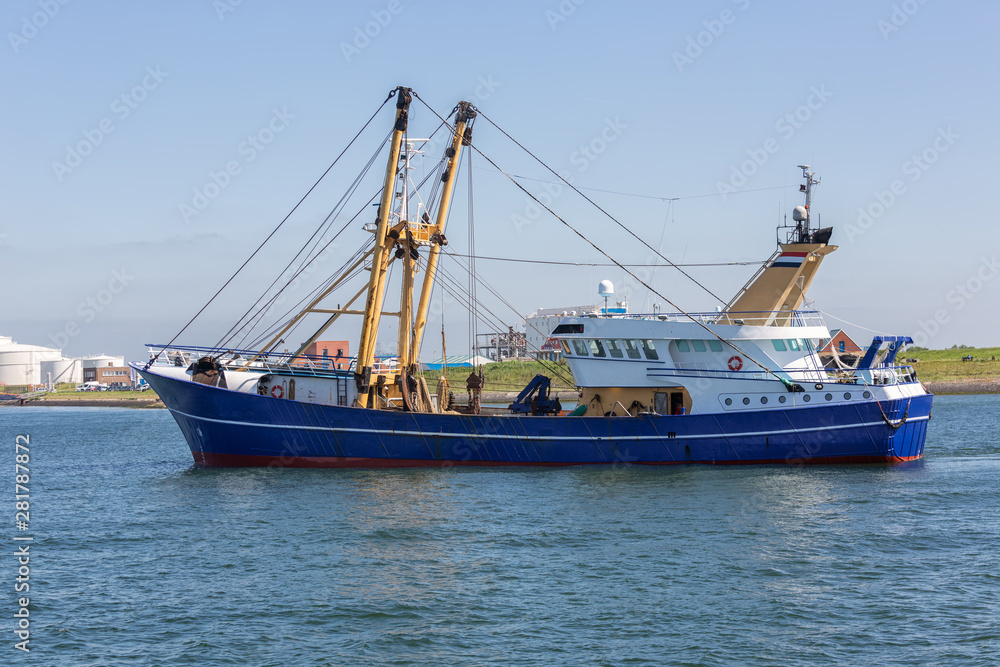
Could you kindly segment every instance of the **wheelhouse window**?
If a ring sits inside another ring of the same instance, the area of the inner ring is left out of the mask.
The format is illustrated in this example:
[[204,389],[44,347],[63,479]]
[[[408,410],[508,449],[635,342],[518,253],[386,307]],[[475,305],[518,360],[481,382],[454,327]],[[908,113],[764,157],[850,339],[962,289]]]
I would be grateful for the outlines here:
[[799,341],[796,339],[789,339],[788,343],[790,350],[795,351],[800,351]]
[[706,348],[705,341],[697,339],[691,341],[696,352],[706,352]]
[[679,352],[690,352],[690,347],[687,340],[676,340],[676,345]]
[[618,341],[614,340],[606,340],[605,342],[608,352],[612,358],[623,358],[623,353]]
[[655,349],[655,347],[652,340],[642,340],[641,343],[644,353],[647,359],[652,360],[658,360],[658,354]]
[[564,353],[564,354],[569,355],[571,354],[570,346],[568,342],[565,340],[560,340],[560,343],[563,349]]
[[784,340],[777,339],[773,339],[772,341],[775,351],[786,351],[787,349]]
[[623,340],[624,345],[627,356],[631,359],[640,359],[641,355],[637,345],[636,341],[632,340]]
[[580,339],[572,339],[573,347],[576,355],[581,356],[588,356],[588,351],[587,346],[584,340]]
[[591,352],[594,357],[605,357],[606,353],[602,344],[600,340],[593,339],[589,340],[589,344]]
[[709,345],[710,349],[715,352],[721,352],[723,349],[722,343],[718,340],[710,340]]

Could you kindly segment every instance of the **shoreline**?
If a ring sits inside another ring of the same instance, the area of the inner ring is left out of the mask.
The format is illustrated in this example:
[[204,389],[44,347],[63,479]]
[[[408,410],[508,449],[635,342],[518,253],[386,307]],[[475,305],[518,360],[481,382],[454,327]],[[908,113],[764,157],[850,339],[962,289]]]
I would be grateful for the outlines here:
[[982,394],[1000,394],[1000,377],[990,379],[968,379],[923,381],[922,383],[928,392],[939,395]]
[[97,398],[77,399],[32,399],[26,400],[23,406],[19,406],[16,402],[5,403],[3,407],[123,407],[139,409],[164,409],[165,407],[161,399],[157,398],[128,399],[116,398],[101,399]]

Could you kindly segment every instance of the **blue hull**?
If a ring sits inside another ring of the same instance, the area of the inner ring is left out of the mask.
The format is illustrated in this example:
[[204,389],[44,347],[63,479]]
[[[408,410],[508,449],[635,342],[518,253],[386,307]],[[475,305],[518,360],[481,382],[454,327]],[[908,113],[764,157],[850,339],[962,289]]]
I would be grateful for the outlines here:
[[[186,439],[197,463],[210,466],[382,467],[485,465],[679,464],[684,463],[739,464],[762,463],[799,464],[889,462],[911,460],[922,456],[932,399],[930,394],[878,404],[874,400],[843,405],[707,415],[608,417],[446,415],[383,411],[311,404],[238,392],[170,378],[146,370],[143,375],[169,408]],[[895,423],[906,414],[905,422],[896,429],[887,424],[882,412]]]

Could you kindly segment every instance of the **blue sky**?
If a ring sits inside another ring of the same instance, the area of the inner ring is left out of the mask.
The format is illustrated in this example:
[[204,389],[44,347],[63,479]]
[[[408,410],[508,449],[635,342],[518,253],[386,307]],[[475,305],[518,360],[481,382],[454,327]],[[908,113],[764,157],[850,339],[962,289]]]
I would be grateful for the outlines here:
[[[210,0],[162,3],[15,0],[2,8],[5,160],[0,165],[0,254],[7,279],[0,314],[0,333],[26,343],[62,346],[67,354],[116,353],[141,359],[144,343],[170,340],[289,210],[397,84],[408,85],[441,113],[465,98],[580,187],[642,195],[638,197],[588,190],[587,194],[676,263],[762,261],[774,250],[774,226],[799,201],[797,163],[811,163],[822,178],[813,206],[841,249],[827,259],[810,294],[818,309],[849,322],[887,333],[921,334],[931,347],[997,344],[1000,240],[992,195],[999,144],[997,8],[989,3],[897,2],[584,2],[430,3],[407,0],[347,3]],[[181,341],[211,345],[272,279],[349,184],[391,125],[389,106],[318,194]],[[517,227],[529,204],[523,195],[479,159],[474,170],[477,254],[591,262],[605,261],[548,217]],[[600,279],[624,283],[619,270],[483,262],[477,268],[518,312],[594,302]],[[647,263],[650,253],[577,197],[563,192],[552,206],[625,263]],[[480,118],[474,141],[508,172],[539,178],[547,175]],[[666,267],[652,274],[656,289],[687,310],[711,310],[712,298]],[[711,290],[728,298],[751,276],[753,266],[690,269]],[[464,174],[448,236],[456,253],[465,251],[468,236]],[[229,162],[239,168],[197,216],[182,212]],[[451,353],[467,347],[466,316],[458,303],[445,306]],[[427,135],[437,124],[429,111],[415,104],[410,134]],[[634,310],[658,300],[634,284],[628,288]],[[339,251],[350,253],[365,237],[356,223]],[[513,325],[520,318],[490,297],[488,308]],[[267,128],[270,141],[254,149],[246,140]],[[423,348],[425,360],[437,354],[436,337]],[[580,149],[590,144],[602,148],[591,160]],[[330,337],[354,337],[356,329],[347,326]],[[546,184],[524,181],[536,193]]]

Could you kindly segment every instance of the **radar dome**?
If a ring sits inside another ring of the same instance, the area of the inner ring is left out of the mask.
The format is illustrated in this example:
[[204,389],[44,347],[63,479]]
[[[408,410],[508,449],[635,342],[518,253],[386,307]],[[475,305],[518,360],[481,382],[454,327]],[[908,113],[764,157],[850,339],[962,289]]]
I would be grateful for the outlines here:
[[804,206],[796,206],[793,210],[793,220],[799,222],[807,220],[809,216],[808,211]]
[[600,282],[598,292],[599,296],[604,297],[611,297],[615,294],[613,283],[609,280],[604,280]]

